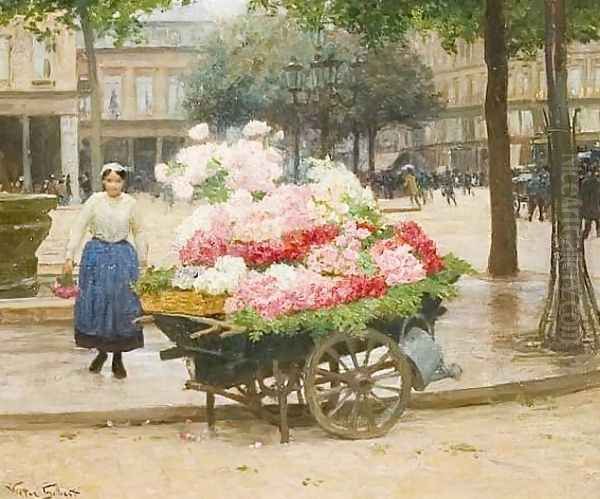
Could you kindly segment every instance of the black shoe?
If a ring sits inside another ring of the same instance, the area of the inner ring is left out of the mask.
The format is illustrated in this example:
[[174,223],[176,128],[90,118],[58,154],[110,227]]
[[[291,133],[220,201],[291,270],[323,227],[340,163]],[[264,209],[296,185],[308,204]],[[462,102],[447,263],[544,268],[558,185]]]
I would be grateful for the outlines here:
[[99,352],[92,362],[89,367],[89,371],[93,373],[99,373],[101,370],[108,357],[107,353],[105,352]]
[[114,375],[117,379],[123,379],[127,377],[127,372],[125,368],[121,357],[120,356],[118,357],[113,357],[112,367],[112,371]]

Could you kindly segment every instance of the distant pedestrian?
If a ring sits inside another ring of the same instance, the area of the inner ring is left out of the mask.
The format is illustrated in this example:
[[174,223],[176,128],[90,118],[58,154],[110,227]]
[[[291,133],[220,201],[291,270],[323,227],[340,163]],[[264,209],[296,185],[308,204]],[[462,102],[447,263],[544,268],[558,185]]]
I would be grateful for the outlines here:
[[472,190],[473,182],[473,178],[471,174],[467,172],[467,173],[464,174],[463,179],[464,193],[469,196],[473,195]]
[[421,204],[419,198],[419,192],[417,183],[416,178],[412,169],[408,169],[407,173],[404,180],[404,185],[405,191],[410,198],[411,205],[415,205],[419,208],[421,208]]
[[544,222],[545,204],[545,196],[542,176],[540,172],[535,172],[527,184],[527,195],[528,203],[529,221],[532,221],[536,208],[539,212],[539,221]]
[[451,175],[450,178],[447,178],[442,187],[442,194],[445,198],[449,206],[452,201],[456,207],[457,203],[455,195],[454,186],[454,181]]
[[597,171],[593,173],[589,172],[582,183],[581,190],[581,199],[582,203],[581,214],[583,222],[583,231],[582,235],[583,239],[587,239],[592,229],[592,224],[595,224],[596,236],[600,238],[600,172]]
[[48,183],[47,194],[52,195],[58,196],[58,182],[54,175],[50,175]]

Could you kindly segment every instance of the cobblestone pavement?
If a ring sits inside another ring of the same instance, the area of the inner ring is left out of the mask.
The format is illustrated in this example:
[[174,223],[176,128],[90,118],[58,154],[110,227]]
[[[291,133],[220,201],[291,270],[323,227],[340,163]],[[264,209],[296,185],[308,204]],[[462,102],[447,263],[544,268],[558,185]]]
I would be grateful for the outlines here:
[[0,499],[17,498],[20,491],[40,492],[44,484],[55,483],[48,490],[77,490],[81,499],[210,499],[283,498],[372,499],[545,499],[596,498],[600,489],[600,439],[597,420],[600,409],[600,392],[596,391],[540,401],[532,405],[506,404],[455,410],[410,412],[386,437],[369,441],[341,441],[329,437],[316,427],[294,428],[292,444],[279,446],[276,428],[257,422],[218,422],[216,436],[209,437],[203,424],[190,424],[132,427],[111,427],[74,431],[0,432]]

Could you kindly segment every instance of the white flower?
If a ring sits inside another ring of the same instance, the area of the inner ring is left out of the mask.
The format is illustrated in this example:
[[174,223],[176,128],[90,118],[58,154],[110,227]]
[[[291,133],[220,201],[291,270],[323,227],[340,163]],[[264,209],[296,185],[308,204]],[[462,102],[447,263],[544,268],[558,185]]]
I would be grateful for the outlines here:
[[197,142],[204,142],[210,135],[209,128],[207,123],[200,123],[189,130],[188,135],[191,139]]
[[276,132],[273,137],[273,140],[277,142],[279,141],[283,141],[285,138],[285,134],[283,130],[279,130],[281,131]]
[[189,201],[192,199],[194,192],[193,186],[188,182],[186,178],[181,177],[177,177],[173,179],[172,184],[173,192],[175,199],[185,201]]
[[174,288],[177,288],[185,290],[193,289],[194,283],[199,274],[204,270],[202,267],[195,267],[192,266],[188,267],[184,267],[180,268],[176,271],[175,275],[172,279],[171,284]]
[[244,128],[242,132],[245,138],[258,138],[262,137],[266,135],[271,131],[271,127],[265,122],[254,120],[248,123]]
[[229,294],[233,294],[239,286],[241,280],[247,275],[248,271],[243,258],[228,256],[218,257],[214,267],[203,270],[194,281],[193,286],[196,291],[200,293],[205,293],[213,295]]
[[284,264],[272,264],[264,273],[277,279],[278,283],[278,287],[283,290],[293,289],[296,284],[298,278],[297,271],[294,267]]
[[168,172],[169,168],[167,164],[163,163],[162,163],[155,165],[155,175],[157,182],[162,183],[168,183]]

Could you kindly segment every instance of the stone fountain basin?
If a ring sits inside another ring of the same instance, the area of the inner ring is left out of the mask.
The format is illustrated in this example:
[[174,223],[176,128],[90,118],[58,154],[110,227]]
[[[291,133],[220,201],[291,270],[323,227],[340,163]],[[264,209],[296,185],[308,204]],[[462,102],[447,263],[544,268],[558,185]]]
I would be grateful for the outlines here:
[[32,297],[36,295],[39,289],[39,283],[37,277],[37,267],[38,261],[35,253],[50,231],[52,220],[48,213],[57,207],[58,200],[57,196],[37,194],[16,194],[0,193],[0,299]]

